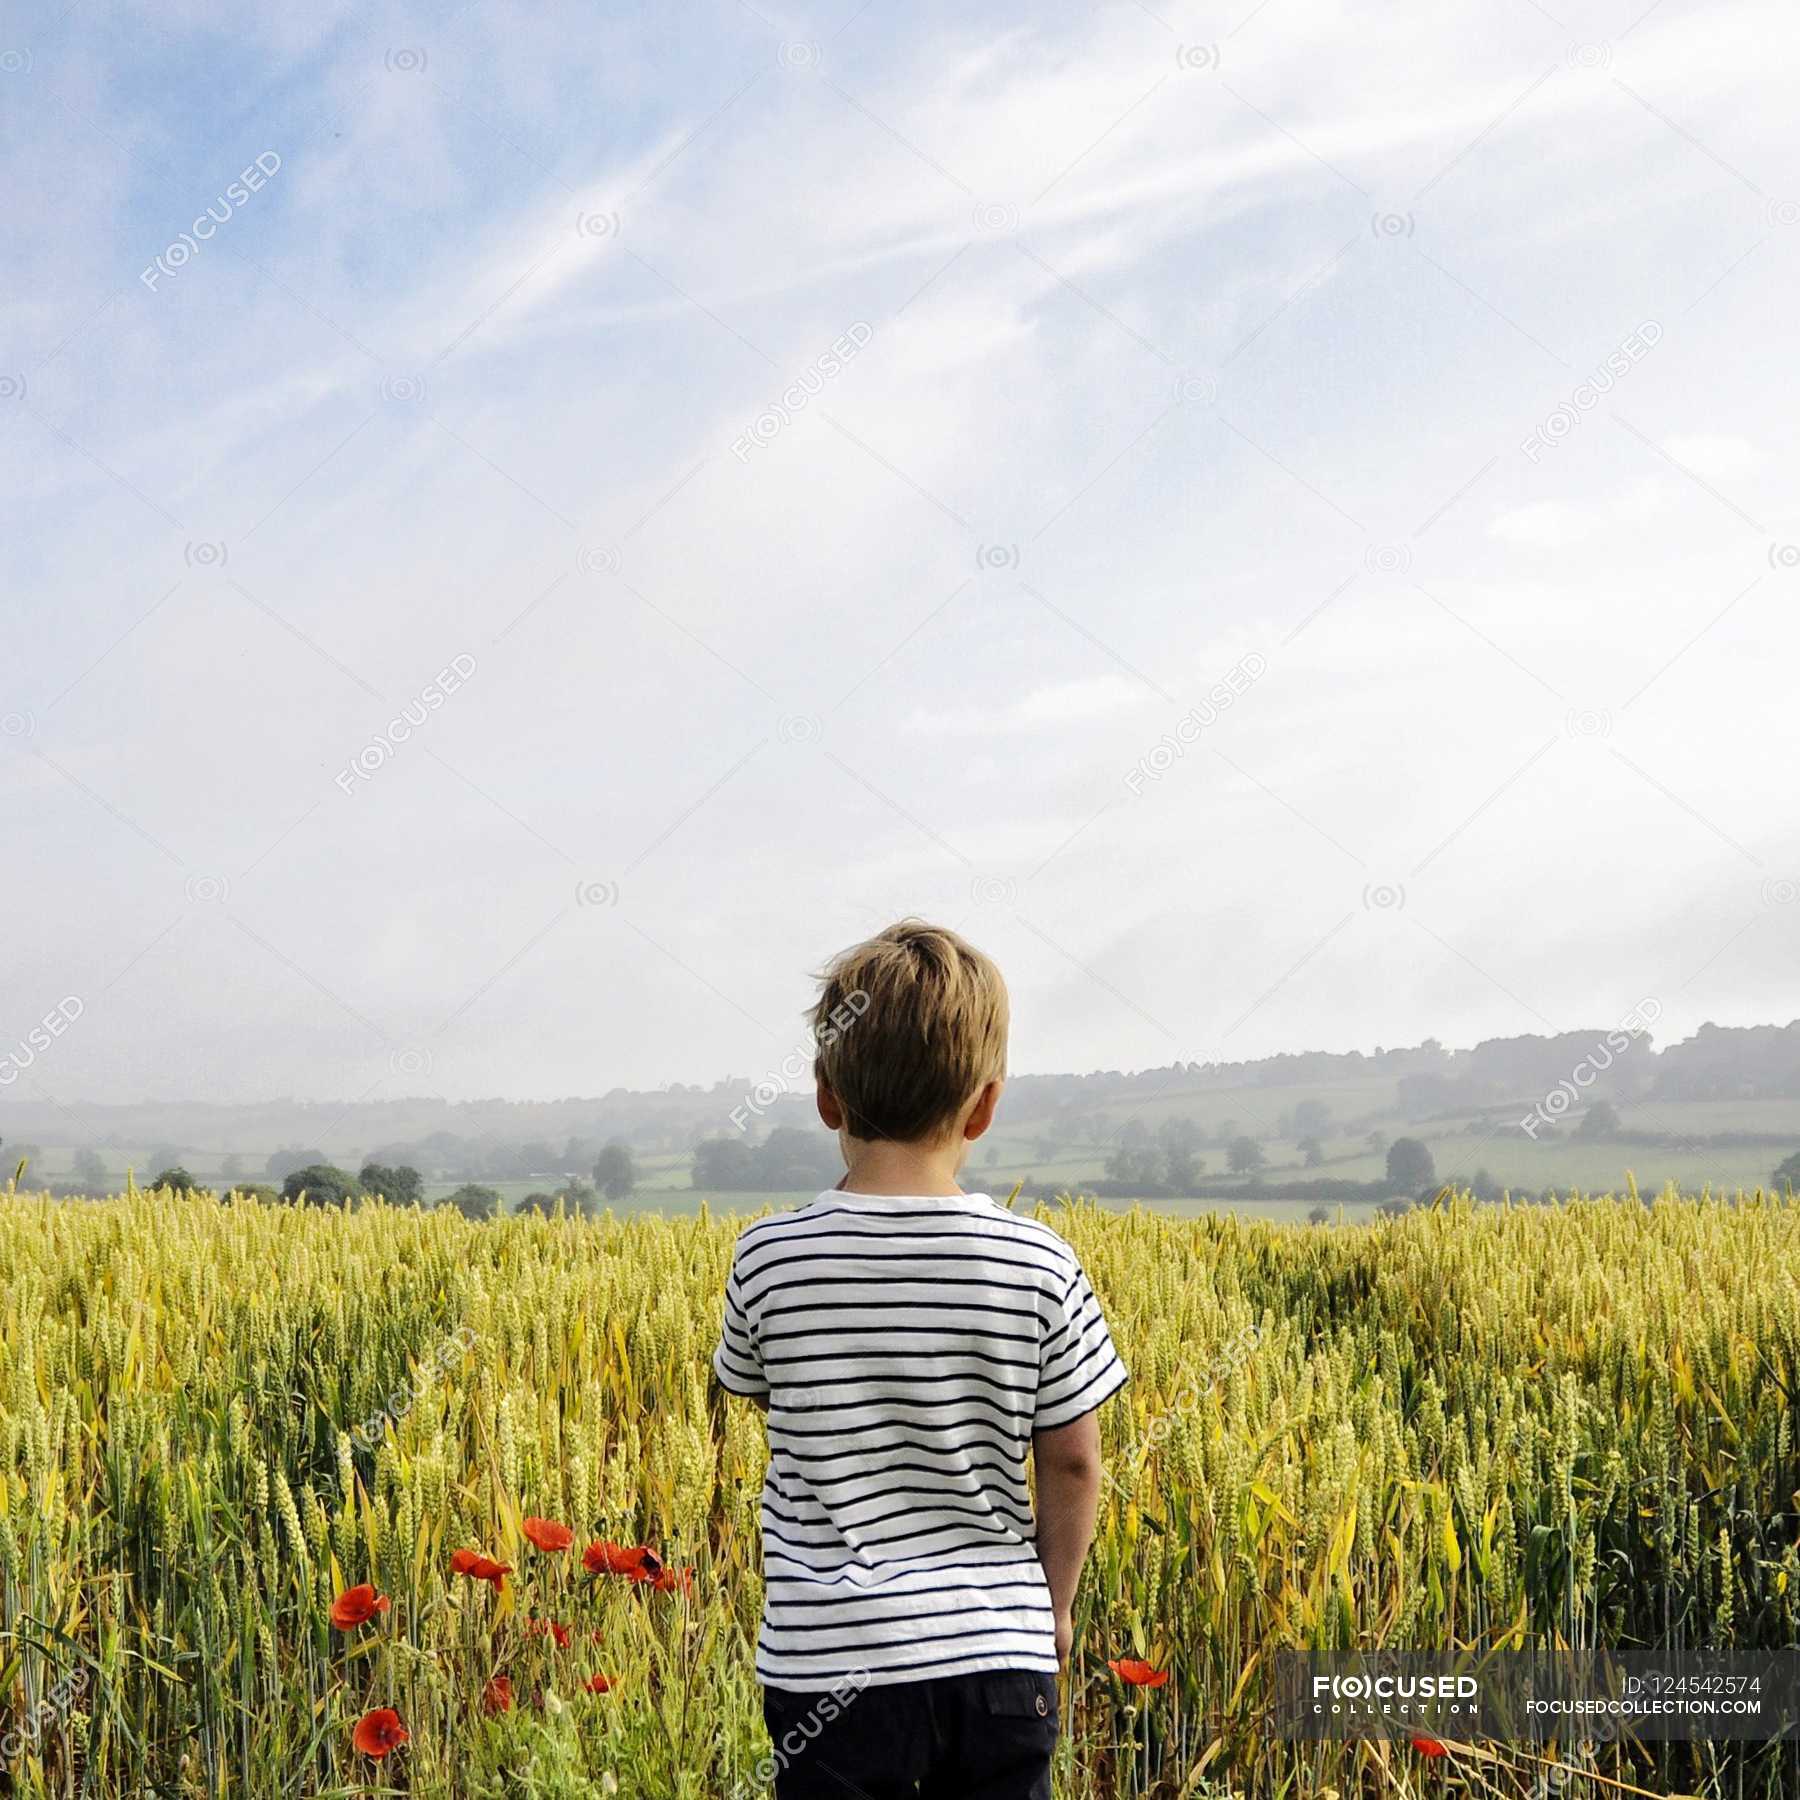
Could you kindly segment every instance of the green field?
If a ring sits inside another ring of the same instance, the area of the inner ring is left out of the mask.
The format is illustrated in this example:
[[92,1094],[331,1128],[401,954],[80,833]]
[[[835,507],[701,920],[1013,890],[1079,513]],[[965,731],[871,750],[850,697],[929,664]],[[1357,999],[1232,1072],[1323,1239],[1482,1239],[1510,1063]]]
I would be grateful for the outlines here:
[[[1755,1189],[1800,1142],[1800,1099],[1622,1103],[1620,1131],[1607,1139],[1585,1140],[1566,1119],[1559,1130],[1532,1137],[1519,1126],[1530,1102],[1433,1117],[1410,1117],[1401,1109],[1395,1081],[1370,1079],[1153,1093],[1083,1105],[1076,1124],[1053,1118],[1011,1118],[1004,1103],[996,1129],[976,1147],[964,1175],[964,1185],[1004,1194],[1023,1180],[1054,1191],[1087,1192],[1104,1176],[1119,1131],[1132,1123],[1152,1136],[1170,1120],[1186,1120],[1201,1133],[1199,1198],[1146,1201],[1167,1216],[1189,1216],[1223,1208],[1272,1219],[1302,1218],[1320,1202],[1336,1217],[1339,1202],[1264,1198],[1228,1170],[1223,1138],[1240,1133],[1256,1139],[1266,1160],[1259,1179],[1268,1184],[1323,1180],[1382,1181],[1387,1143],[1404,1134],[1427,1144],[1439,1179],[1486,1177],[1520,1195],[1623,1188],[1629,1180],[1650,1191],[1672,1182],[1686,1191]],[[618,1210],[692,1213],[703,1200],[715,1209],[794,1204],[813,1189],[775,1194],[703,1193],[694,1189],[692,1150],[639,1150],[637,1189]],[[266,1143],[179,1148],[180,1166],[209,1188],[228,1186],[227,1159],[235,1156],[239,1182],[269,1182]],[[141,1142],[95,1147],[106,1167],[105,1190],[122,1191],[128,1168],[141,1186],[160,1171],[156,1145]],[[76,1147],[50,1140],[33,1148],[25,1183],[70,1184]],[[1320,1133],[1323,1161],[1308,1169],[1292,1131],[1293,1109],[1310,1102],[1330,1108],[1331,1124]],[[498,1190],[509,1208],[532,1192],[550,1192],[563,1185],[567,1171],[553,1168],[521,1179],[473,1179]],[[360,1145],[327,1140],[326,1155],[354,1173],[365,1155]],[[448,1177],[427,1180],[427,1197],[440,1198],[463,1183]],[[19,1146],[0,1147],[0,1168],[11,1175]],[[1707,1143],[1729,1135],[1761,1137],[1762,1143]]]

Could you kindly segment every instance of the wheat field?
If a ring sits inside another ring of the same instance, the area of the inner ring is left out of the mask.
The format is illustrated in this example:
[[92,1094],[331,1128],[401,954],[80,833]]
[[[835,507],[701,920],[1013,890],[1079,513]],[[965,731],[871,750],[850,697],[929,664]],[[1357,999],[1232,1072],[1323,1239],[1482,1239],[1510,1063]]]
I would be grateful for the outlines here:
[[[770,1792],[751,1649],[757,1614],[761,1416],[709,1389],[707,1364],[736,1221],[710,1217],[469,1221],[451,1213],[371,1205],[343,1212],[141,1191],[98,1202],[0,1193],[0,1759],[20,1795],[752,1796]],[[1293,1745],[1275,1739],[1259,1712],[1270,1651],[1279,1646],[1568,1644],[1791,1645],[1797,1636],[1795,1403],[1800,1207],[1773,1197],[1666,1195],[1476,1208],[1462,1199],[1369,1226],[1287,1227],[1220,1217],[1175,1221],[1072,1204],[1042,1213],[1082,1254],[1134,1381],[1101,1415],[1109,1474],[1066,1682],[1058,1796],[1609,1796],[1628,1791],[1771,1797],[1796,1791],[1794,1752],[1754,1746],[1459,1748],[1427,1759],[1404,1744]],[[1166,1686],[1126,1686],[1108,1664],[1129,1657],[1170,1672]]]

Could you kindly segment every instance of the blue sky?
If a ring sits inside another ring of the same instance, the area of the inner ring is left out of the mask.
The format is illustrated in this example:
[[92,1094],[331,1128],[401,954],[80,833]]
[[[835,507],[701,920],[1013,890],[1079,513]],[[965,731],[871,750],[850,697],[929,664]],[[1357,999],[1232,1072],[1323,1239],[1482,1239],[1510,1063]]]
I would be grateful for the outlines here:
[[[11,859],[0,970],[0,1050],[70,994],[83,1014],[13,1090],[39,1098],[564,1094],[758,1072],[787,1053],[822,956],[905,911],[953,922],[998,955],[1014,986],[1016,1067],[1084,1068],[1609,1025],[1654,996],[1662,1036],[1800,1014],[1791,681],[1800,577],[1791,316],[1800,228],[1790,12],[1771,4],[1502,4],[1364,11],[1305,3],[1071,8],[504,8],[25,8],[0,46],[0,123],[15,275],[0,306],[0,455],[15,507],[1,620],[0,817]],[[1229,706],[1193,711],[1243,667]]]

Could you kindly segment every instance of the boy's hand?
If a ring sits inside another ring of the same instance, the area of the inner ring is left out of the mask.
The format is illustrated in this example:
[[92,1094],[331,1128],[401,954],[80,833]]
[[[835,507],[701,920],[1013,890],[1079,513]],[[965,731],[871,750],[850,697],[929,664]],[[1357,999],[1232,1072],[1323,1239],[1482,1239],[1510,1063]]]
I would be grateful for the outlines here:
[[1072,1618],[1068,1613],[1059,1609],[1055,1617],[1055,1641],[1057,1661],[1060,1668],[1066,1669],[1072,1648],[1073,1636]]

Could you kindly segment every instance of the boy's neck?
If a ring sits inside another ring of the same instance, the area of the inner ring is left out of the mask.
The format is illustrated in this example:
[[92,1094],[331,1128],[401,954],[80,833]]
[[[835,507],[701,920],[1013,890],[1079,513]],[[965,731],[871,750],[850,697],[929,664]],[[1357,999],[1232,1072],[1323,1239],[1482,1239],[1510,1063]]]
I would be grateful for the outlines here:
[[882,1141],[850,1140],[847,1172],[838,1184],[838,1190],[852,1194],[936,1197],[956,1196],[964,1193],[956,1178],[964,1146],[960,1141],[933,1146]]

